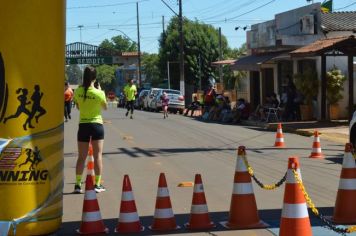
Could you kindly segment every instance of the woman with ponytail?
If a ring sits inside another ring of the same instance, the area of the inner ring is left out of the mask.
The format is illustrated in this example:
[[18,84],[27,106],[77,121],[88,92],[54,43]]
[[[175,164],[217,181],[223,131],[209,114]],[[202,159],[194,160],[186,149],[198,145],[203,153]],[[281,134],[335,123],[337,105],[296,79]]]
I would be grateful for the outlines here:
[[103,120],[101,114],[102,109],[107,109],[105,94],[100,88],[95,88],[94,84],[96,80],[96,70],[92,67],[85,67],[82,86],[75,90],[74,96],[74,100],[80,112],[80,116],[79,127],[77,135],[78,147],[78,157],[76,165],[76,179],[74,193],[82,193],[81,187],[82,175],[89,148],[89,142],[92,145],[94,161],[95,181],[95,192],[102,192],[106,190],[101,184],[101,177],[103,165],[102,162],[102,154],[104,139],[104,135]]

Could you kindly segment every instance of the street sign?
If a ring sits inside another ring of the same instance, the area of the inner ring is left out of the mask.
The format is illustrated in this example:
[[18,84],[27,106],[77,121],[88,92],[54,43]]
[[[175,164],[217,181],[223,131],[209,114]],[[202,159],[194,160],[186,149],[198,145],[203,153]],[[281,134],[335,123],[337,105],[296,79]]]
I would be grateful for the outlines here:
[[109,64],[113,64],[113,57],[82,57],[80,58],[66,58],[66,65],[79,64],[89,64],[94,65]]

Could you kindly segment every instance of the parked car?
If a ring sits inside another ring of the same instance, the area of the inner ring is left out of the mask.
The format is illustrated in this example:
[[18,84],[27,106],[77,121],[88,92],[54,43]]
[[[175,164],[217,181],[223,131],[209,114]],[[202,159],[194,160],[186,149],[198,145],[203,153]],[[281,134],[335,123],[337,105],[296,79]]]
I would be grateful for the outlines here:
[[151,108],[151,103],[153,99],[154,99],[157,94],[159,90],[163,90],[160,88],[151,88],[151,89],[148,94],[144,100],[144,109],[147,110],[153,110],[153,108]]
[[135,102],[135,108],[138,109],[143,109],[144,107],[144,101],[146,98],[150,90],[141,90],[141,91],[138,96],[138,97]]
[[160,90],[158,94],[156,96],[154,106],[152,103],[152,105],[156,111],[162,110],[162,103],[161,99],[160,99],[163,94],[163,92],[166,92],[169,99],[168,108],[169,111],[175,114],[178,112],[181,114],[183,114],[185,107],[185,102],[184,97],[179,90],[165,89],[161,90]]
[[349,135],[350,141],[353,145],[355,149],[356,145],[356,110],[353,114],[352,120],[350,122],[349,131],[350,129]]

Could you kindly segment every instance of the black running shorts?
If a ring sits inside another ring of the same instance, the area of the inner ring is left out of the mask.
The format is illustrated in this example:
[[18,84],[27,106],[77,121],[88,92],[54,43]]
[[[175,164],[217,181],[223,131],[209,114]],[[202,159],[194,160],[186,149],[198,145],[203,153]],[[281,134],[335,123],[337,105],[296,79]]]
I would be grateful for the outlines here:
[[96,123],[80,123],[77,135],[77,140],[80,142],[89,142],[91,137],[91,140],[103,140],[104,138],[104,129],[102,124]]

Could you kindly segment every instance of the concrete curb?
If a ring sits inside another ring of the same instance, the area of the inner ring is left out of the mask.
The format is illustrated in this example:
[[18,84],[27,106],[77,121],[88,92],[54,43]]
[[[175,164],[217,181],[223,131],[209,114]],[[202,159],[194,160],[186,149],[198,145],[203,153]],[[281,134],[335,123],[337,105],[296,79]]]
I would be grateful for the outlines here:
[[[341,133],[325,132],[318,130],[321,137],[331,141],[342,143],[346,143],[349,142],[349,136]],[[262,128],[271,131],[276,131],[278,123],[265,123],[247,120],[243,120],[240,124],[247,126],[253,126]],[[315,132],[316,128],[308,129],[297,129],[292,127],[284,126],[283,127],[283,132],[286,133],[291,133],[303,136],[310,137],[314,135],[314,130]]]

